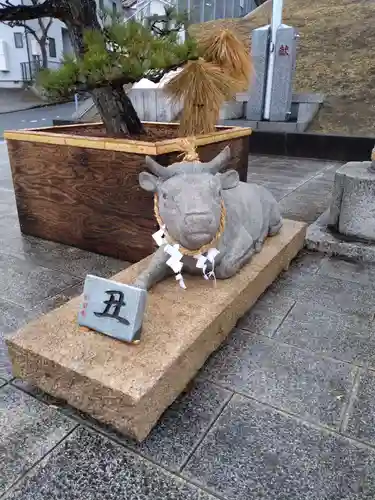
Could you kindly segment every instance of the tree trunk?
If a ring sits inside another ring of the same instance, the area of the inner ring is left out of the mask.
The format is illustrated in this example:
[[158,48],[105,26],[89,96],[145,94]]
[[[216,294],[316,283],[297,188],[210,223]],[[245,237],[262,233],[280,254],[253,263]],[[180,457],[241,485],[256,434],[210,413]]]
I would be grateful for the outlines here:
[[[145,133],[143,126],[134,108],[132,103],[122,87],[115,87],[108,87],[96,89],[90,92],[94,102],[103,120],[104,125],[109,135],[116,137],[120,137],[128,134],[135,136]],[[96,11],[96,4],[95,0],[60,0],[61,8],[64,12],[63,20],[67,26],[71,41],[77,57],[83,57],[85,51],[83,37],[85,30],[94,29],[101,30]]]
[[123,88],[105,87],[91,91],[92,98],[102,118],[105,127],[108,134],[113,137],[120,137],[128,134],[135,136],[145,133],[143,126],[129,98]]
[[48,68],[48,64],[47,45],[47,41],[46,37],[43,37],[38,41],[39,43],[41,54],[41,67],[44,69]]

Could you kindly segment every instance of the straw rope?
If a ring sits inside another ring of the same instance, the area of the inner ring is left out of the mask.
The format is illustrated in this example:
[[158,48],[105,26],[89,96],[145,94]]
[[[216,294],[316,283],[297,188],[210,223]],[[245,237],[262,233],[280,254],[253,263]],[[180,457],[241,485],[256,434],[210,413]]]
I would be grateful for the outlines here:
[[179,149],[183,151],[178,157],[182,157],[181,163],[182,162],[200,162],[199,156],[196,150],[195,139],[194,137],[190,138],[186,138],[182,139],[178,142],[178,145]]

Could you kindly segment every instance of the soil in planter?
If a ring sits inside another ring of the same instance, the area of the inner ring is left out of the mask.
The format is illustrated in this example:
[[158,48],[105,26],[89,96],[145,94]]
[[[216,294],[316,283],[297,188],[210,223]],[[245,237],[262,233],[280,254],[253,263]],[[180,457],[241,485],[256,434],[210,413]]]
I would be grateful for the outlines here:
[[[116,137],[117,140],[125,139],[145,141],[150,142],[154,142],[181,137],[179,133],[178,124],[165,124],[159,123],[157,124],[145,124],[144,127],[147,133],[134,137],[136,136],[125,135],[121,138]],[[44,132],[74,135],[74,136],[97,137],[104,137],[113,138],[107,132],[102,124],[87,124],[87,126],[83,125],[53,127],[49,128],[43,129]],[[220,130],[226,130],[223,126]]]

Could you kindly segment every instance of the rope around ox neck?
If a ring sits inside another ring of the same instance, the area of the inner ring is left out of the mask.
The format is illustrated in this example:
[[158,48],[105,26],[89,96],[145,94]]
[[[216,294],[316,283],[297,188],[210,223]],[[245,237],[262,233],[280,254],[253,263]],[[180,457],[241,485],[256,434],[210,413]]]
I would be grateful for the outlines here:
[[[219,240],[223,233],[225,228],[226,212],[225,206],[223,200],[221,200],[221,211],[220,222],[219,227],[214,238],[208,243],[195,250],[186,249],[178,242],[173,239],[167,232],[167,227],[165,231],[165,236],[167,240],[170,245],[179,244],[179,251],[184,255],[189,256],[193,256],[204,253],[210,249],[214,247],[215,243]],[[161,228],[165,226],[160,216],[159,209],[159,204],[157,195],[155,192],[154,199],[154,212],[155,218]]]

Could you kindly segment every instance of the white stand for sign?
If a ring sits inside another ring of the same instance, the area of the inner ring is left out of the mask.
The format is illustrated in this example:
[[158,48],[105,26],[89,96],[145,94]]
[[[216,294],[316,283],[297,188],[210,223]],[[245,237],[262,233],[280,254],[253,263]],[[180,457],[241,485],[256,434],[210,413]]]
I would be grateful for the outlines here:
[[282,23],[282,18],[283,0],[273,0],[272,12],[271,31],[271,39],[269,44],[268,63],[267,73],[266,88],[264,108],[263,116],[265,120],[270,120],[271,100],[272,88],[273,82],[276,51],[276,43],[277,31]]
[[252,42],[251,46],[255,77],[249,90],[249,96],[246,108],[246,116],[247,120],[259,122],[265,121],[270,122],[285,122],[290,118],[292,105],[292,87],[296,58],[296,30],[292,27],[282,24],[282,16],[283,0],[274,0],[273,7],[272,24],[255,29],[252,33]]

